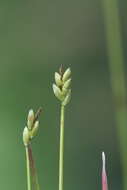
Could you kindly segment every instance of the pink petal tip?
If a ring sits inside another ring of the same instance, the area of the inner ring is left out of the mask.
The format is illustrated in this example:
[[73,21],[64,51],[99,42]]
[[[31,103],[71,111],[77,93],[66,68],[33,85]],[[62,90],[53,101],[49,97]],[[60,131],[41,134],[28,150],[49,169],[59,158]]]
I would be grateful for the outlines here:
[[102,190],[108,190],[108,187],[107,178],[105,165],[106,165],[105,157],[105,153],[103,151],[102,153]]

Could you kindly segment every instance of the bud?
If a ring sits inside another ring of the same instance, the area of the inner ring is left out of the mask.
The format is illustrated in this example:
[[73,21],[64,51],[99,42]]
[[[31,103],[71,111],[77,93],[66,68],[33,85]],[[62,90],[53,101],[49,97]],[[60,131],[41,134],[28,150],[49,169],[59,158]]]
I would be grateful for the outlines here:
[[27,127],[25,127],[23,133],[23,141],[25,146],[27,146],[29,143],[30,138],[30,134],[29,131]]
[[53,90],[56,97],[61,101],[63,101],[63,96],[61,91],[59,87],[57,87],[54,83],[53,85]]
[[63,82],[67,81],[69,78],[71,74],[71,71],[69,67],[64,73],[62,78]]
[[59,73],[55,72],[55,81],[57,86],[61,86],[62,84],[61,75]]
[[64,83],[63,88],[68,89],[71,83],[71,79],[69,79]]
[[36,136],[37,133],[39,128],[39,121],[36,121],[30,134],[31,139]]
[[71,90],[69,88],[67,95],[64,100],[62,104],[64,106],[68,104],[71,98]]
[[34,118],[34,113],[32,109],[31,109],[28,114],[27,125],[29,130],[30,129],[31,130],[33,124]]
[[106,174],[105,163],[105,154],[106,153],[102,152],[102,190],[108,190],[107,176]]

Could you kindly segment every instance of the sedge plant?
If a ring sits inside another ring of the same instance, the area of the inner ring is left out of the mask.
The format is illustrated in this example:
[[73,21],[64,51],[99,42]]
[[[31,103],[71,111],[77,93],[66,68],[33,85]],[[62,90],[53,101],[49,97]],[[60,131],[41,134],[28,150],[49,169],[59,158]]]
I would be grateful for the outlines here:
[[[53,85],[53,90],[55,95],[60,102],[61,106],[60,119],[60,136],[59,155],[59,190],[63,190],[63,181],[64,173],[63,169],[64,163],[64,132],[65,112],[65,108],[66,106],[69,102],[71,98],[71,87],[70,89],[71,81],[71,71],[69,67],[66,71],[64,71],[62,65],[59,70],[59,72],[55,72],[55,82]],[[38,131],[39,125],[39,120],[38,120],[40,113],[42,109],[40,107],[36,113],[36,115],[32,109],[29,111],[27,119],[27,124],[24,129],[23,132],[23,141],[25,148],[26,154],[26,158],[27,178],[27,190],[40,190],[36,169],[31,146],[31,142],[32,140],[36,135]],[[108,186],[106,170],[105,163],[106,163],[105,158],[105,154],[106,153],[102,152],[102,190],[108,190]]]
[[64,155],[64,128],[65,112],[65,108],[68,103],[69,103],[71,96],[71,91],[70,87],[71,83],[71,71],[69,67],[64,73],[63,67],[61,66],[59,70],[59,72],[55,72],[55,84],[53,84],[53,90],[55,95],[60,102],[61,106],[60,123],[60,137],[59,154],[59,190],[63,190],[63,173]]
[[38,131],[39,126],[39,122],[38,118],[40,114],[41,110],[41,108],[39,108],[37,112],[36,113],[36,114],[33,113],[35,112],[31,109],[28,114],[27,120],[27,124],[24,129],[23,132],[23,141],[25,149],[26,155],[26,160],[27,176],[27,190],[37,190],[41,189],[39,187],[38,178],[37,174],[34,160],[31,146],[31,142],[36,135]]

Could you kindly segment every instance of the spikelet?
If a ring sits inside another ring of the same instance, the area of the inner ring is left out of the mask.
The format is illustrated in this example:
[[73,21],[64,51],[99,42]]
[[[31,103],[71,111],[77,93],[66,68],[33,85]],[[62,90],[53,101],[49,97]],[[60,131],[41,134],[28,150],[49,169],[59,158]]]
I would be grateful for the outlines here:
[[64,73],[62,67],[60,67],[59,72],[60,73],[55,72],[55,83],[57,84],[53,84],[53,91],[55,95],[61,102],[63,106],[67,105],[69,102],[71,98],[71,91],[70,87],[71,83],[71,70],[69,67]]
[[25,146],[28,146],[30,143],[32,138],[36,136],[38,131],[39,125],[38,117],[41,111],[41,109],[40,107],[35,115],[34,112],[31,108],[29,111],[27,119],[27,127],[26,125],[23,131],[23,142]]

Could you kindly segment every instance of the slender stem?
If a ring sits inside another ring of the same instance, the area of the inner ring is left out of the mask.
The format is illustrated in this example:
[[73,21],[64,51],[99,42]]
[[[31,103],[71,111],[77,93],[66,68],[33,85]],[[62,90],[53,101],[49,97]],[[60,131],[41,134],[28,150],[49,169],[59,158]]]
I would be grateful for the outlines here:
[[30,165],[29,154],[29,150],[27,146],[25,147],[26,153],[26,160],[27,174],[27,189],[30,190],[31,190],[31,183],[30,170]]
[[33,158],[32,147],[31,149],[30,144],[28,148],[29,158],[30,165],[31,179],[32,189],[36,190],[40,190],[39,181],[38,182],[38,177],[35,165],[34,156]]
[[107,47],[109,59],[109,65],[111,78],[111,82],[114,99],[115,100],[116,116],[117,127],[118,135],[120,143],[120,150],[122,163],[123,175],[124,190],[127,190],[127,121],[126,92],[126,88],[124,72],[124,60],[122,44],[121,29],[120,22],[119,7],[118,0],[103,0],[103,8],[104,12],[105,26],[107,41]]
[[60,127],[60,142],[59,157],[59,190],[63,190],[63,167],[64,153],[64,120],[65,108],[62,104],[61,106],[61,112]]

